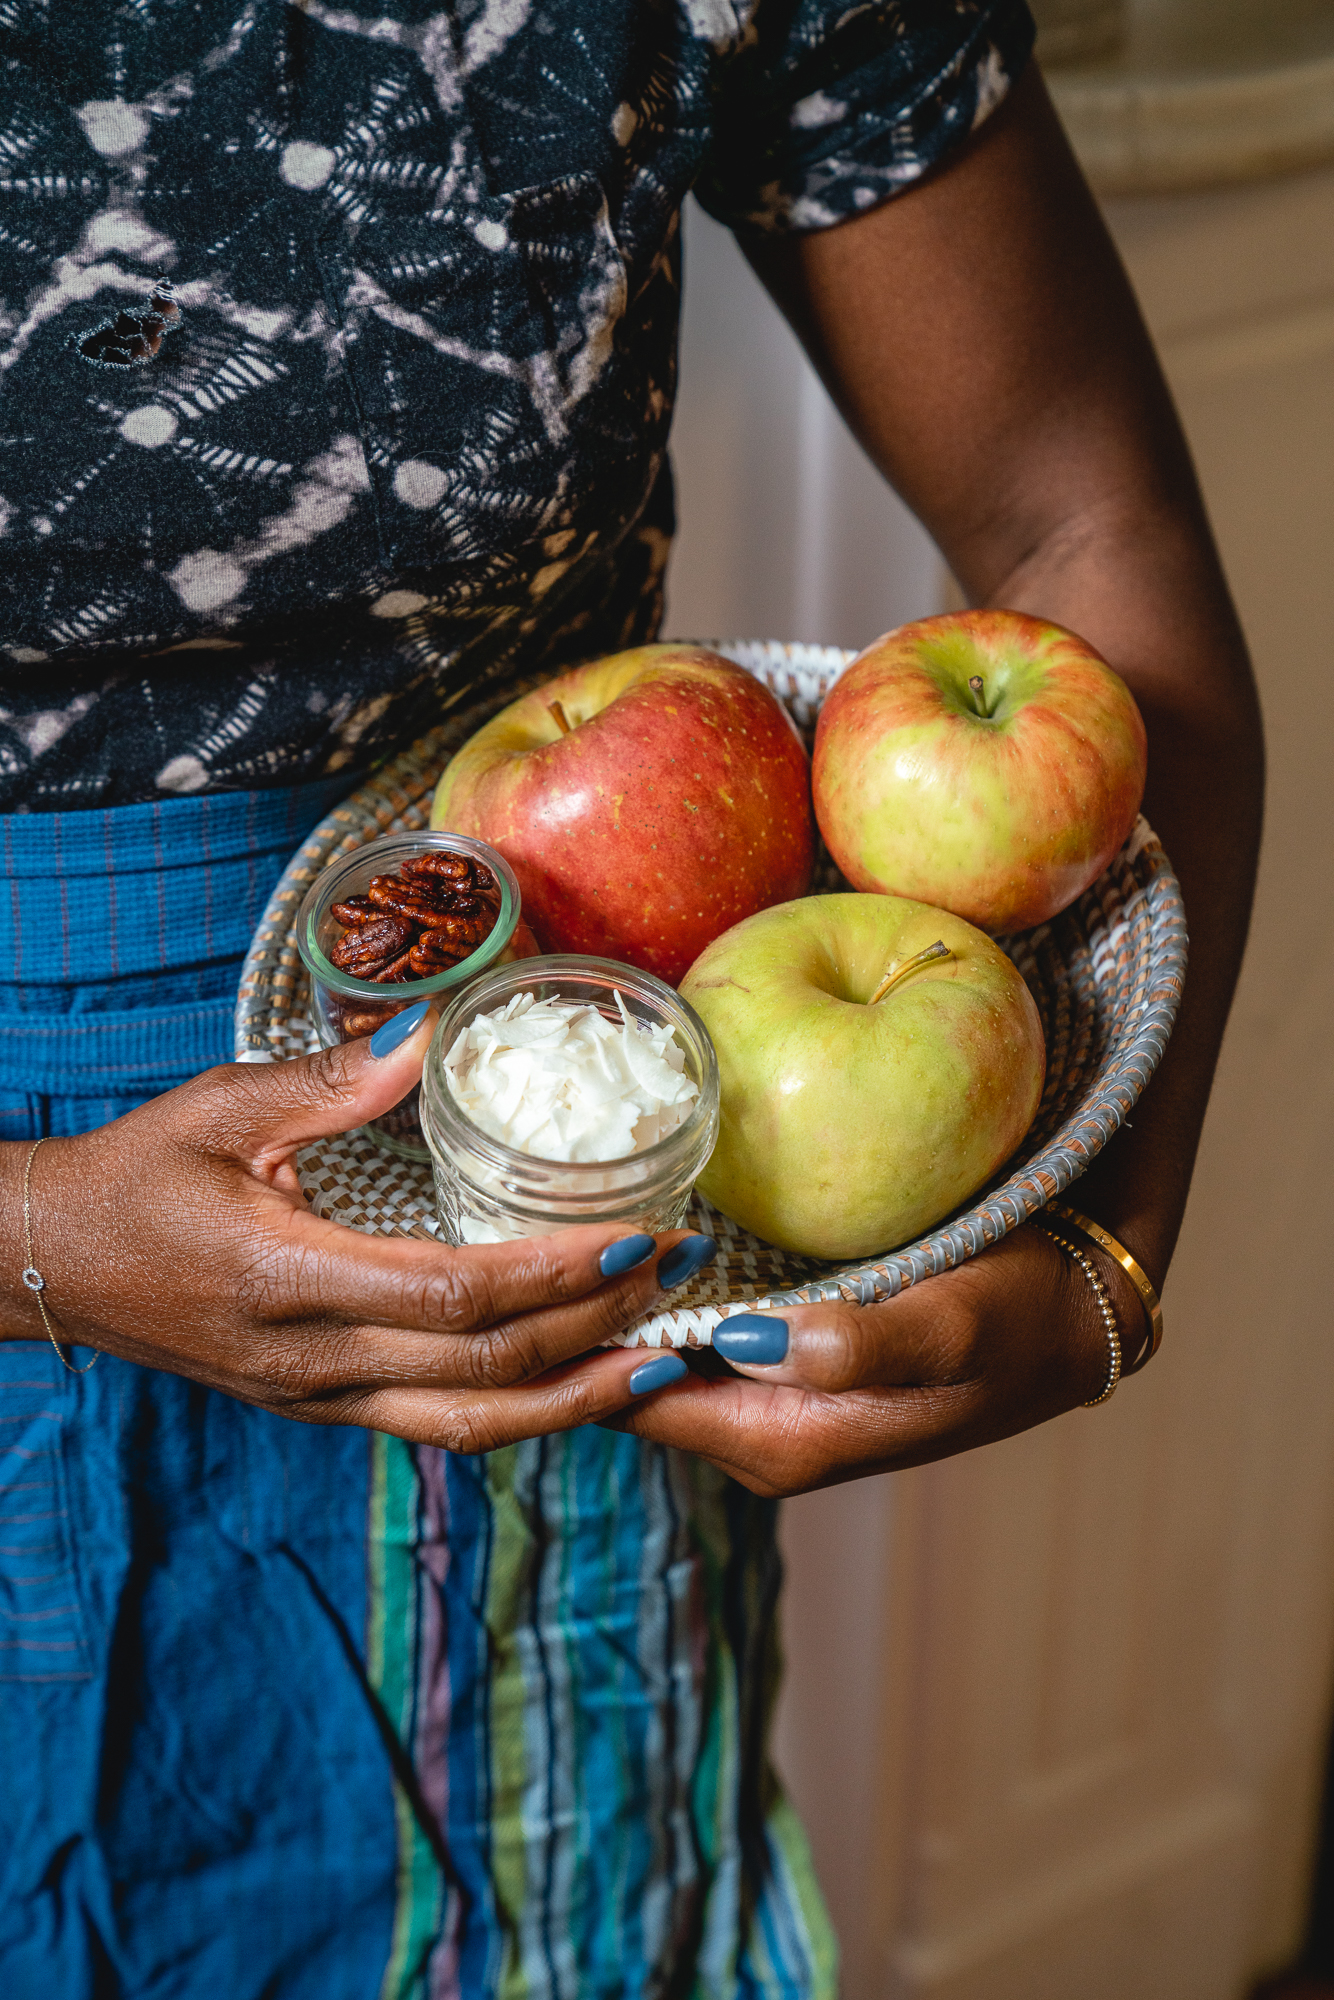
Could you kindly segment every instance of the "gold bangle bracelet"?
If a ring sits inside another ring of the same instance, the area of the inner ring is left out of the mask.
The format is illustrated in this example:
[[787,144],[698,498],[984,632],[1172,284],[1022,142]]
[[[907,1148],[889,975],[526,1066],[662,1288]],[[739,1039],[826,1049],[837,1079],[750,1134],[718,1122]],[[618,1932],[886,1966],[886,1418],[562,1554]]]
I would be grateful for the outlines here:
[[1132,1363],[1122,1370],[1127,1375],[1137,1372],[1157,1353],[1163,1335],[1163,1313],[1160,1298],[1146,1272],[1126,1248],[1101,1225],[1060,1201],[1048,1201],[1046,1211],[1060,1217],[1078,1230],[1114,1260],[1124,1271],[1140,1297],[1148,1325],[1148,1341]]

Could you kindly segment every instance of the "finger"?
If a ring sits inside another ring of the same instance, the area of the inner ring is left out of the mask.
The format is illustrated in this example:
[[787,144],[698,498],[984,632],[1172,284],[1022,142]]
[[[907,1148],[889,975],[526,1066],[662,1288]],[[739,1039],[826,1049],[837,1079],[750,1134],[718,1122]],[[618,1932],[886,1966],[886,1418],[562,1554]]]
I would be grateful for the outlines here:
[[985,1393],[978,1383],[927,1388],[879,1389],[837,1395],[737,1378],[711,1381],[693,1373],[672,1393],[630,1405],[602,1420],[607,1426],[709,1461],[752,1491],[767,1497],[789,1496],[869,1474],[924,1463],[1002,1434],[1020,1423],[988,1431]]
[[323,1409],[306,1412],[308,1420],[356,1424],[460,1454],[476,1454],[530,1438],[602,1421],[627,1405],[633,1395],[631,1380],[644,1364],[641,1351],[617,1349],[589,1355],[551,1371],[539,1380],[495,1394],[418,1388],[388,1388],[340,1398]]
[[656,1235],[611,1224],[589,1224],[501,1244],[455,1246],[362,1233],[267,1198],[261,1210],[243,1307],[273,1325],[301,1317],[433,1332],[472,1333],[527,1312],[566,1306],[609,1286],[619,1286],[622,1300],[647,1307],[658,1294],[685,1282],[717,1253],[713,1239],[693,1232],[667,1231]]
[[369,1122],[399,1104],[418,1082],[439,1012],[424,1000],[392,1017],[373,1035],[274,1065],[233,1065],[208,1072],[191,1087],[205,1097],[206,1121],[220,1150],[231,1152],[261,1179],[270,1180],[301,1146]]
[[[781,1313],[734,1314],[715,1330],[713,1347],[735,1370],[756,1380],[836,1394],[871,1388],[950,1386],[979,1378],[1004,1346],[1011,1369],[1048,1364],[1064,1352],[1077,1370],[1083,1364],[1084,1304],[1072,1290],[1065,1261],[1047,1237],[1028,1230],[953,1271],[923,1281],[890,1300],[863,1307],[842,1302],[792,1306]],[[1031,1332],[1016,1356],[1012,1321],[1020,1317]],[[1067,1336],[1073,1320],[1077,1338]]]
[[714,1331],[714,1348],[738,1373],[772,1385],[840,1394],[871,1387],[913,1387],[967,1379],[977,1330],[970,1315],[943,1312],[913,1290],[873,1307],[834,1303],[789,1308],[781,1314],[738,1314]]
[[555,1364],[610,1341],[654,1306],[683,1251],[693,1251],[692,1268],[698,1268],[700,1243],[712,1251],[712,1241],[671,1231],[661,1237],[592,1226],[501,1246],[443,1247],[398,1239],[367,1238],[311,1217],[294,1216],[285,1255],[268,1257],[246,1286],[240,1303],[247,1318],[273,1328],[254,1362],[257,1371],[295,1397],[324,1394],[359,1384],[433,1384],[492,1389],[539,1376]]

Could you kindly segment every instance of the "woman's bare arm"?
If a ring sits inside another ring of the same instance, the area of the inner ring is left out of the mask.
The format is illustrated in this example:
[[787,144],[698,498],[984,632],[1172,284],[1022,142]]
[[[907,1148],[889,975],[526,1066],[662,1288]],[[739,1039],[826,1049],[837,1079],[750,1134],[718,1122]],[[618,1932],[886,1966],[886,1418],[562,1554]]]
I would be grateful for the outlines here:
[[1080,1190],[1162,1275],[1175,1240],[1212,1072],[1244,946],[1260,831],[1264,751],[1256,690],[1179,423],[1132,293],[1100,215],[1074,162],[1036,67],[958,164],[918,191],[842,228],[756,247],[751,261],[795,325],[860,442],[932,533],[970,599],[1048,616],[1087,637],[1130,683],[1145,716],[1151,748],[1146,810],[1181,878],[1192,940],[1188,992],[1171,1049],[1130,1133],[1122,1136]]
[[[1181,877],[1192,943],[1187,993],[1168,1054],[1135,1114],[1078,1187],[1078,1203],[1122,1239],[1160,1283],[1176,1240],[1218,1050],[1244,946],[1260,830],[1263,767],[1260,716],[1246,651],[1213,545],[1182,432],[1127,279],[1033,67],[1008,102],[944,170],[883,207],[831,230],[749,245],[751,261],[793,324],[862,445],[933,534],[971,600],[1046,615],[1088,637],[1132,685],[1148,725],[1151,764],[1145,808]],[[791,1310],[787,1361],[726,1383],[690,1379],[625,1421],[641,1432],[715,1458],[755,1487],[788,1491],[937,1456],[1023,1428],[1095,1392],[1107,1359],[1086,1287],[1048,1241],[1028,1229],[979,1260],[878,1307]],[[1131,1346],[1139,1336],[1139,1298],[1109,1259],[1102,1265]]]

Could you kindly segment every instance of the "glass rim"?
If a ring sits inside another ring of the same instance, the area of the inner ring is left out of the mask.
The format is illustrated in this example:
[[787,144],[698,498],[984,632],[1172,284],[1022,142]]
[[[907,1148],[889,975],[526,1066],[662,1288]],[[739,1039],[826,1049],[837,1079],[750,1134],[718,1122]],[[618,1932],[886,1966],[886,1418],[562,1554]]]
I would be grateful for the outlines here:
[[[343,996],[385,1001],[391,996],[406,1005],[453,989],[486,971],[511,940],[521,915],[522,903],[518,881],[505,857],[486,843],[466,835],[425,828],[379,835],[328,863],[307,889],[294,928],[298,952],[310,976],[326,988]],[[406,847],[414,851],[461,851],[484,863],[495,876],[501,889],[501,906],[493,928],[468,957],[428,978],[387,983],[359,979],[333,965],[313,933],[323,905],[338,899],[334,893],[341,877],[362,867],[374,850]]]
[[[550,954],[511,962],[478,974],[473,984],[487,992],[457,991],[441,1015],[427,1052],[421,1082],[422,1104],[431,1115],[422,1120],[423,1133],[433,1154],[432,1130],[438,1106],[442,1124],[454,1126],[483,1166],[513,1178],[555,1172],[565,1175],[673,1166],[677,1155],[687,1155],[696,1143],[701,1121],[717,1121],[720,1087],[716,1050],[702,1020],[680,993],[652,974],[616,961],[576,954]],[[457,1039],[458,1015],[466,1004],[471,1008],[507,982],[521,991],[528,982],[563,977],[587,977],[606,986],[609,995],[638,984],[676,1031],[684,1030],[694,1047],[699,1069],[698,1094],[685,1119],[670,1133],[643,1150],[604,1161],[560,1161],[525,1152],[493,1137],[476,1124],[455,1100],[445,1074],[445,1038]],[[543,1187],[532,1194],[559,1201],[560,1193]],[[451,1172],[459,1172],[457,1160],[447,1161]]]

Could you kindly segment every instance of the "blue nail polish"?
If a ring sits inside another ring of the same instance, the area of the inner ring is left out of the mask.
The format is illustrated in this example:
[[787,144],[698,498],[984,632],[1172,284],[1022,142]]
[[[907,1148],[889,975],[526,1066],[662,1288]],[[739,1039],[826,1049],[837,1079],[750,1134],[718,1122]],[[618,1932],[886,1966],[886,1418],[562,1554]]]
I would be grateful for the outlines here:
[[420,1026],[430,1009],[430,1001],[423,1000],[406,1009],[381,1025],[370,1038],[370,1055],[377,1059],[386,1057],[404,1044]]
[[713,1238],[700,1234],[695,1234],[687,1237],[664,1255],[656,1269],[659,1286],[666,1289],[682,1284],[715,1258],[718,1246]]
[[629,1378],[629,1387],[632,1394],[641,1395],[661,1388],[682,1378],[687,1372],[687,1365],[678,1353],[670,1351],[661,1353],[637,1368]]
[[655,1240],[652,1235],[642,1232],[637,1232],[609,1245],[600,1255],[599,1264],[602,1274],[607,1277],[618,1276],[642,1264],[651,1254],[655,1246]]
[[715,1330],[712,1345],[730,1363],[759,1366],[774,1365],[786,1359],[789,1343],[788,1322],[778,1317],[755,1314],[741,1314],[730,1317]]

